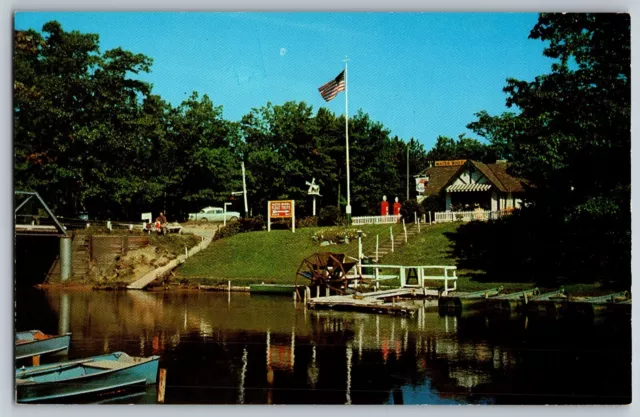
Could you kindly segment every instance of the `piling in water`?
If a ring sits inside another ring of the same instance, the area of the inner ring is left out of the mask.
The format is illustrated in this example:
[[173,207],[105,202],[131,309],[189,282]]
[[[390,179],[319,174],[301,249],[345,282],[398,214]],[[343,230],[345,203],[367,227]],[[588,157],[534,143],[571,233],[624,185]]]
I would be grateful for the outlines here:
[[164,403],[165,392],[166,384],[166,369],[161,368],[159,371],[158,383],[157,402],[160,403]]

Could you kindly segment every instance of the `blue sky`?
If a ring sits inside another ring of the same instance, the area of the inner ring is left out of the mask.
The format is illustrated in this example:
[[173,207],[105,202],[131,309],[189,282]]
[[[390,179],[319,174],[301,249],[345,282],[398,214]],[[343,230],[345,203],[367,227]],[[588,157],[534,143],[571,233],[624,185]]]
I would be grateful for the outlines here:
[[277,105],[289,101],[305,101],[316,110],[323,105],[339,115],[345,113],[344,93],[329,103],[323,101],[316,88],[338,75],[342,69],[345,56],[349,57],[349,114],[361,109],[403,139],[416,138],[429,149],[439,135],[453,136],[468,132],[465,125],[474,120],[474,113],[484,109],[493,114],[507,111],[503,89],[507,77],[531,80],[537,75],[549,72],[551,61],[542,56],[543,42],[527,38],[537,19],[536,13],[263,13],[121,12],[20,12],[15,15],[15,29],[40,29],[47,21],[58,20],[65,30],[99,34],[101,51],[117,47],[146,55],[154,59],[151,73],[140,76],[153,84],[153,91],[176,106],[194,91],[209,95],[217,105],[223,105],[225,119],[238,120],[252,108],[265,105],[269,101]]

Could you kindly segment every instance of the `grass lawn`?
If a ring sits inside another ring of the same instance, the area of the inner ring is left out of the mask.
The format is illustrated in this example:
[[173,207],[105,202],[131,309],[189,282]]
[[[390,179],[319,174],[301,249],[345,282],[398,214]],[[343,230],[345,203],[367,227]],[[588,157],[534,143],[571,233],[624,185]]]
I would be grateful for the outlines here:
[[[346,254],[353,257],[357,257],[358,245],[357,240],[353,240],[348,244],[322,246],[310,238],[314,233],[325,228],[299,228],[294,235],[288,230],[241,233],[231,237],[212,242],[208,248],[187,261],[178,271],[177,280],[187,279],[190,283],[211,285],[222,284],[231,279],[233,285],[247,285],[255,282],[294,284],[297,269],[304,258],[314,253],[327,251]],[[422,227],[421,234],[412,237],[409,242],[381,259],[381,263],[391,265],[458,265],[453,255],[453,242],[445,234],[455,233],[459,223],[444,223]],[[492,282],[485,279],[478,281],[471,277],[486,272],[460,269],[457,272],[458,280],[457,287],[459,291],[477,291],[502,286],[505,293],[518,291],[535,287],[533,282]],[[363,239],[364,254],[375,253],[376,234],[379,235],[381,245],[389,241],[389,225],[369,225],[359,227],[367,235]],[[574,284],[565,286],[565,290],[571,294],[598,295],[605,293],[597,284]],[[403,239],[402,224],[393,225],[395,239]],[[395,279],[384,283],[392,286]],[[552,289],[546,288],[538,288],[543,292]],[[380,271],[383,274],[391,272]]]
[[[208,248],[187,261],[178,271],[178,279],[186,279],[194,283],[213,285],[231,280],[233,285],[245,285],[258,282],[291,284],[295,282],[296,271],[304,258],[314,253],[327,251],[346,254],[357,258],[358,246],[357,238],[348,244],[320,246],[319,242],[315,242],[310,238],[315,232],[329,228],[319,227],[317,228],[298,228],[294,234],[289,230],[278,230],[244,233],[212,242]],[[363,239],[364,252],[369,248],[375,249],[376,234],[380,234],[380,244],[389,239],[389,225],[367,225],[359,227],[366,235]],[[399,236],[402,229],[402,225],[394,225],[394,235]]]

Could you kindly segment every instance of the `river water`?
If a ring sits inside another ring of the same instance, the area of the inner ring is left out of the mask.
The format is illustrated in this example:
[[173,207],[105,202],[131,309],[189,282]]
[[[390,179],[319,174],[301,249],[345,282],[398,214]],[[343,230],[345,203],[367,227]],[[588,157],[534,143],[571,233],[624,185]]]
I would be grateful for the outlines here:
[[[631,324],[629,318],[576,318],[471,315],[442,316],[428,302],[414,317],[308,310],[288,297],[258,296],[245,293],[183,292],[116,292],[19,288],[16,293],[16,330],[39,329],[47,333],[73,332],[68,360],[122,350],[134,356],[161,355],[160,367],[168,370],[165,403],[184,404],[596,404],[618,404],[631,402]],[[155,403],[155,386],[113,402]],[[61,359],[42,357],[42,364]]]

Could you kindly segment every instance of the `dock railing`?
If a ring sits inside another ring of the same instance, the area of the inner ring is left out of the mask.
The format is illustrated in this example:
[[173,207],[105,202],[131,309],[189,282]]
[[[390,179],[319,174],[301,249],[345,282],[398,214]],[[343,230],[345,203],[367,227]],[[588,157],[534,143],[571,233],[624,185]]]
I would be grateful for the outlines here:
[[366,216],[352,217],[351,222],[352,220],[352,225],[379,224],[391,224],[398,223],[402,216],[400,215],[389,215],[387,216]]
[[[400,288],[424,288],[429,281],[442,282],[442,287],[445,294],[451,291],[455,291],[457,288],[456,266],[425,265],[419,266],[390,265],[382,264],[371,264],[356,267],[374,272],[368,274],[360,273],[361,277],[372,281],[377,290],[380,286],[380,282],[391,280],[399,280]],[[415,277],[415,282],[409,283],[408,280]],[[354,286],[359,284],[354,280]],[[442,274],[437,274],[439,270]]]
[[462,221],[466,222],[470,221],[479,220],[477,221],[495,220],[511,213],[511,211],[505,210],[500,210],[496,211],[457,211],[439,212],[435,212],[435,223],[447,222]]

